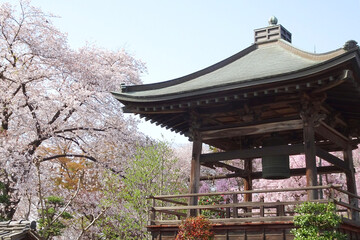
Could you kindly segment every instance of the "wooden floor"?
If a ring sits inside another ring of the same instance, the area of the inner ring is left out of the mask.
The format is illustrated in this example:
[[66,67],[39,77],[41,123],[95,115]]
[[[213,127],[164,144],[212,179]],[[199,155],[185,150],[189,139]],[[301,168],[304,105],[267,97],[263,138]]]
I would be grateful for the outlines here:
[[[289,231],[294,228],[293,224],[290,222],[285,223],[277,222],[272,223],[263,223],[233,224],[229,225],[227,224],[217,224],[213,225],[213,230],[215,233],[215,240],[291,240],[295,237]],[[176,236],[178,231],[178,227],[173,225],[165,225],[157,226],[151,225],[153,226],[148,226],[148,231],[152,232],[152,240],[174,240]],[[339,231],[348,235],[348,240],[360,240],[360,227],[349,223],[343,223],[340,228]]]

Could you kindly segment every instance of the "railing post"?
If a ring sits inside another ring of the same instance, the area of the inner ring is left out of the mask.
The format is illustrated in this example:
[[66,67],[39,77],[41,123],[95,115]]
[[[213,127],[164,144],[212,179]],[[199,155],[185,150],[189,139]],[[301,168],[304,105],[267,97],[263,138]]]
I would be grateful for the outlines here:
[[[233,207],[233,218],[238,218],[238,209],[237,207]],[[237,194],[233,194],[233,203],[236,204],[238,203],[238,198]]]
[[[358,221],[359,219],[359,212],[353,209],[351,209],[351,219],[355,221]],[[351,199],[350,204],[350,205],[354,207],[358,207],[358,199],[354,198],[349,198]]]
[[152,196],[148,197],[151,199],[152,199],[152,207],[150,207],[150,225],[154,225],[155,224],[154,220],[155,222],[156,216],[155,205],[156,203],[155,198]]
[[[260,217],[264,217],[264,205],[261,204],[260,207]],[[264,196],[261,196],[260,198],[260,202],[263,203],[264,203]]]
[[[226,207],[226,218],[230,218],[231,217],[230,208],[231,207]],[[230,203],[230,199],[228,197],[226,200],[226,204],[229,204]]]
[[278,205],[277,206],[277,216],[285,216],[285,208],[283,204],[281,204],[279,200],[276,201],[280,204]]
[[329,196],[331,201],[334,202],[335,198],[335,195],[334,186],[330,185],[329,188],[330,186],[330,196]]

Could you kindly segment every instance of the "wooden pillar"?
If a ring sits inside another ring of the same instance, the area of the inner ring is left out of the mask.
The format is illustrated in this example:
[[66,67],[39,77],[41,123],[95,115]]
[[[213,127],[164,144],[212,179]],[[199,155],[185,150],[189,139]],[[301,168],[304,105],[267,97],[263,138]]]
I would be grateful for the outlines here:
[[347,146],[349,147],[343,151],[344,160],[349,169],[350,170],[346,172],[347,186],[347,190],[352,193],[355,194],[357,194],[356,184],[354,167],[353,162],[352,150],[351,146]]
[[[202,149],[202,142],[200,137],[199,137],[197,133],[193,141],[193,146],[191,164],[190,183],[190,187],[189,192],[192,193],[197,193],[199,192],[200,174],[200,157]],[[198,197],[191,197],[189,200],[189,205],[197,205],[198,203]],[[190,216],[196,216],[198,211],[194,210],[190,210]]]
[[[356,181],[355,176],[355,172],[353,162],[352,149],[350,145],[343,152],[344,161],[347,166],[348,166],[349,170],[345,172],[346,176],[347,184],[347,191],[356,195],[357,195]],[[358,200],[357,198],[353,198],[349,196],[349,201],[350,205],[357,207],[358,207]],[[352,219],[356,221],[359,219],[359,215],[357,211],[352,211]]]
[[[310,116],[306,114],[306,115],[301,116],[303,117],[303,131],[304,147],[306,167],[306,176],[307,186],[317,186],[317,179],[316,156],[315,142],[314,125],[314,116]],[[318,199],[318,190],[308,190],[308,200],[313,200]]]
[[[252,170],[252,159],[246,159],[244,165],[244,167],[245,173],[249,175],[245,178],[244,179],[244,189],[245,191],[252,190],[252,180],[251,176]],[[244,197],[244,201],[247,202],[251,202],[252,200],[252,194],[245,194]]]

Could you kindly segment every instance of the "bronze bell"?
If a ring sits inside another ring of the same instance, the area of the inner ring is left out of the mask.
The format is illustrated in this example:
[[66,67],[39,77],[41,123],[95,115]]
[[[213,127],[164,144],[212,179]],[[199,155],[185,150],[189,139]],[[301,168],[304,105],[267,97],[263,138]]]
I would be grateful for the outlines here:
[[[290,177],[289,156],[287,155],[273,155],[271,156],[266,156],[262,157],[262,177],[265,179],[285,179]],[[274,146],[285,145],[287,144],[281,137],[274,135],[268,139],[263,142],[263,146],[265,147]]]

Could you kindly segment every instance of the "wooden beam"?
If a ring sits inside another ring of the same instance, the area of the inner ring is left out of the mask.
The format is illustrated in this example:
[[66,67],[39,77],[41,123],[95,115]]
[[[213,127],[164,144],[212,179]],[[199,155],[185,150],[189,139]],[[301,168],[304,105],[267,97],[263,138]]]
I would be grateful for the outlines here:
[[343,151],[344,158],[344,162],[347,167],[349,170],[347,174],[346,173],[347,181],[347,191],[348,191],[356,195],[357,193],[356,183],[355,174],[354,164],[353,163],[352,149],[350,146]]
[[[352,149],[350,145],[343,151],[344,159],[344,161],[346,165],[349,169],[346,173],[347,187],[347,191],[355,195],[357,195],[357,189],[356,184],[355,171],[353,162]],[[358,199],[354,198],[349,195],[349,203],[354,207],[358,208],[359,204]],[[359,221],[359,213],[360,212],[351,210],[351,219],[355,221]]]
[[248,126],[228,128],[224,129],[215,130],[201,131],[202,139],[205,140],[216,139],[250,135],[265,133],[276,132],[288,130],[294,130],[302,128],[302,121],[298,119],[294,120],[279,122],[274,122]]
[[315,127],[315,132],[323,137],[328,140],[329,140],[344,149],[346,149],[350,141],[350,139],[349,139],[333,128],[325,123],[321,121],[320,122],[319,126]]
[[245,173],[245,170],[239,168],[228,164],[226,164],[222,162],[215,162],[211,163],[201,164],[201,165],[212,168],[214,169],[215,165],[217,167],[225,168],[230,171],[235,172],[240,172]]
[[304,153],[304,144],[296,144],[294,145],[286,145],[266,147],[253,149],[247,149],[224,152],[215,153],[201,154],[200,159],[201,164],[205,163],[216,162],[227,160],[242,159],[257,158],[265,156],[282,155],[280,154],[292,155],[296,155]]
[[349,170],[349,168],[344,161],[333,155],[324,150],[319,147],[316,147],[316,156],[317,156],[322,159],[342,169],[343,171],[348,172]]
[[[252,190],[252,180],[251,176],[252,170],[252,159],[247,159],[244,164],[244,168],[245,172],[249,173],[247,177],[244,178],[244,191],[248,191]],[[244,197],[244,201],[247,202],[251,202],[252,200],[252,194],[245,194]],[[247,210],[248,209],[244,210],[247,211]]]
[[[200,177],[200,157],[202,149],[202,143],[199,137],[194,134],[193,147],[191,163],[190,184],[190,189],[189,193],[198,193],[199,191]],[[198,198],[196,197],[192,197],[190,198],[189,199],[189,205],[197,205],[198,203]],[[190,212],[190,216],[196,216],[197,214],[196,210],[191,210]]]
[[[209,180],[224,179],[234,178],[238,177],[245,178],[248,176],[248,173],[244,173],[238,172],[240,173],[232,173],[219,175],[213,176],[204,176],[200,177],[200,180],[203,181]],[[344,170],[336,166],[325,166],[323,167],[317,167],[317,170],[318,174],[344,173]],[[297,168],[293,169],[290,169],[290,176],[302,176],[306,175],[306,168]],[[254,179],[261,179],[262,177],[262,172],[254,172],[252,173],[251,174],[251,178]]]
[[[316,157],[315,137],[314,130],[314,120],[316,116],[312,113],[310,116],[311,111],[309,110],[309,106],[306,106],[306,112],[302,112],[303,124],[303,131],[304,147],[306,167],[306,175],[307,187],[317,186],[317,178]],[[318,199],[318,190],[308,190],[308,200],[313,200]]]
[[180,108],[174,109],[163,109],[161,106],[157,107],[156,106],[154,110],[154,107],[142,107],[124,106],[126,107],[122,107],[123,112],[126,113],[145,114],[151,114],[149,115],[156,114],[172,114],[177,113],[175,114],[187,112],[186,111],[186,109],[178,109]]

